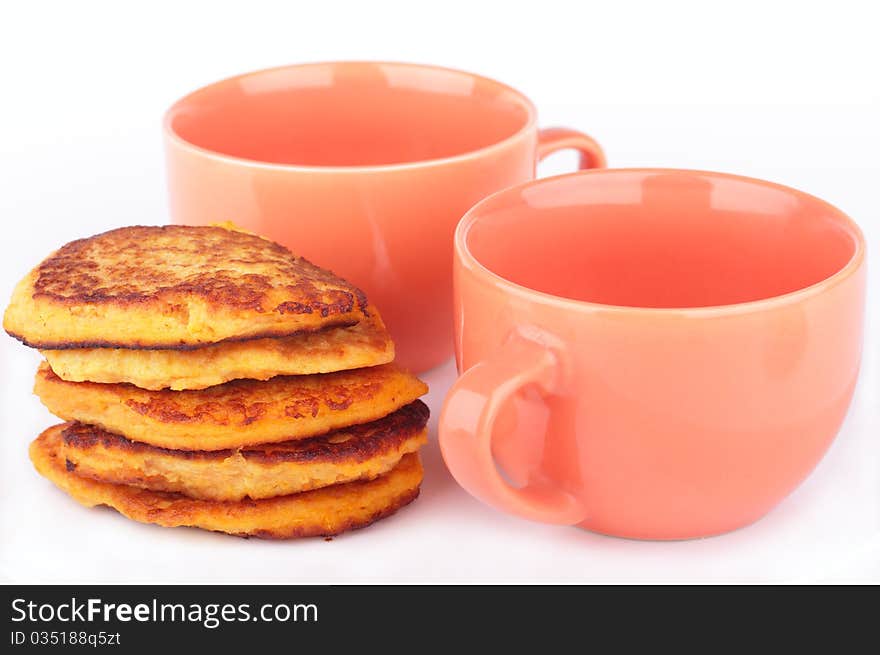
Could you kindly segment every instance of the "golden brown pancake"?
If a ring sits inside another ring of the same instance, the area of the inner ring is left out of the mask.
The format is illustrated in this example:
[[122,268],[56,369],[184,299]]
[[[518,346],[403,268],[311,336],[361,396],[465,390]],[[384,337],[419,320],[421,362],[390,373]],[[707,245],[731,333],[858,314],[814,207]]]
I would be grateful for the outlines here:
[[332,326],[351,326],[363,319],[367,303],[363,293],[349,283],[295,255],[281,245],[249,233],[218,227],[172,226],[136,226],[117,229],[66,244],[42,262],[17,285],[3,321],[7,332],[30,346],[46,349],[105,347],[179,349],[198,347],[229,340],[287,336]]
[[236,501],[246,498],[259,499],[291,494],[361,479],[373,479],[393,469],[406,454],[416,452],[427,440],[426,424],[429,412],[424,402],[415,401],[387,417],[365,424],[335,431],[321,437],[223,451],[184,451],[164,449],[132,441],[88,424],[68,423],[63,426],[59,456],[65,459],[68,468],[79,475],[105,482],[131,485],[156,491],[177,492],[192,498],[222,501]]
[[378,312],[372,307],[368,307],[368,317],[353,327],[331,328],[284,338],[272,338],[220,343],[193,350],[160,350],[105,348],[46,350],[41,351],[57,376],[68,381],[87,381],[107,383],[126,382],[145,389],[200,389],[237,379],[265,380],[278,375],[296,375],[324,373],[385,364],[394,360],[394,346]]
[[423,473],[417,454],[407,454],[393,470],[371,481],[358,481],[275,498],[226,502],[190,499],[180,494],[151,491],[131,486],[101,482],[80,476],[69,470],[60,451],[63,426],[58,425],[45,430],[30,446],[30,457],[37,471],[85,506],[108,505],[132,520],[169,527],[188,526],[243,536],[284,539],[298,537],[335,535],[344,531],[364,527],[393,513],[417,497]]
[[127,384],[106,384],[87,382],[67,382],[56,376],[44,361],[37,370],[34,391],[51,412],[65,420],[93,424],[133,440],[164,448],[180,450],[220,450],[313,437],[344,427],[365,423],[381,418],[412,402],[427,392],[426,385],[394,364],[318,375],[278,376],[266,381],[238,380],[200,390],[174,391],[167,390],[149,391]]

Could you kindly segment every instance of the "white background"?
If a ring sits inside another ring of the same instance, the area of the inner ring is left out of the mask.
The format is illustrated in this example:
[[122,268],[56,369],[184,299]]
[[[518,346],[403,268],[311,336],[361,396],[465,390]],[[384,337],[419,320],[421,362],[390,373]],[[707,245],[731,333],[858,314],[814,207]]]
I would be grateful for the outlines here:
[[[434,63],[478,72],[518,87],[537,103],[542,124],[579,127],[602,141],[612,166],[665,166],[719,170],[764,178],[806,190],[843,208],[864,227],[872,257],[880,244],[880,51],[869,3],[627,2],[312,2],[250,2],[158,3],[8,3],[0,15],[0,291],[4,305],[15,282],[52,249],[67,241],[118,225],[167,222],[159,124],[165,106],[190,90],[232,74],[288,63],[340,59],[380,59]],[[675,543],[648,543],[601,537],[574,529],[543,526],[500,515],[467,496],[446,473],[434,439],[425,452],[427,477],[420,500],[396,516],[369,529],[338,538],[284,543],[249,541],[184,529],[167,530],[130,523],[108,510],[83,510],[35,474],[26,458],[27,443],[53,420],[29,391],[38,356],[4,336],[0,348],[0,579],[31,582],[93,581],[286,582],[595,582],[880,581],[880,446],[877,273],[871,274],[865,363],[852,411],[834,446],[809,480],[762,522],[719,538]],[[432,427],[455,370],[449,365],[429,374]],[[541,174],[566,171],[575,159],[563,153],[541,166]]]

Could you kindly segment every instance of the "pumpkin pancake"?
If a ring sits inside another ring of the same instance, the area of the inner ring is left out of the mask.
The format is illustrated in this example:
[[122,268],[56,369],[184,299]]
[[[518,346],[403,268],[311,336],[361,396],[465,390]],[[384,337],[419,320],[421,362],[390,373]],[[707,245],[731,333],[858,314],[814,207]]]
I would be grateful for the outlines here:
[[6,331],[26,344],[43,349],[106,347],[168,349],[188,349],[230,340],[288,336],[332,326],[353,326],[365,317],[366,300],[362,292],[349,283],[295,255],[281,245],[249,233],[217,226],[169,226],[128,226],[66,244],[42,262],[17,285],[3,319]]
[[241,378],[265,380],[278,375],[298,375],[331,372],[384,364],[394,360],[394,346],[378,312],[372,307],[368,307],[368,317],[353,327],[325,329],[284,338],[272,338],[220,343],[193,350],[160,350],[105,348],[50,350],[42,351],[55,374],[67,381],[87,381],[107,383],[125,382],[149,390],[168,388],[173,390],[200,389]]
[[278,376],[266,381],[237,380],[200,390],[144,390],[129,384],[105,384],[89,382],[70,382],[60,379],[44,361],[37,371],[34,391],[50,411],[64,420],[93,424],[139,442],[176,450],[220,450],[313,437],[344,427],[370,422],[383,417],[412,402],[427,392],[427,385],[394,364],[316,375]]
[[415,452],[427,441],[426,424],[429,412],[424,402],[415,401],[387,417],[365,424],[335,431],[321,437],[223,451],[184,451],[163,449],[129,440],[91,425],[70,422],[63,427],[59,454],[78,475],[106,482],[131,485],[156,491],[178,492],[192,498],[233,502],[247,498],[258,499],[290,494],[361,479],[374,479],[395,467],[406,454]]
[[196,500],[176,493],[157,492],[126,485],[107,483],[80,476],[69,469],[61,452],[63,424],[46,429],[30,446],[30,456],[36,470],[84,506],[108,505],[132,520],[169,527],[188,526],[237,535],[282,539],[311,536],[328,536],[366,526],[393,513],[417,497],[423,473],[417,454],[406,454],[397,466],[389,472],[371,481],[356,481],[301,493],[259,500],[225,501]]

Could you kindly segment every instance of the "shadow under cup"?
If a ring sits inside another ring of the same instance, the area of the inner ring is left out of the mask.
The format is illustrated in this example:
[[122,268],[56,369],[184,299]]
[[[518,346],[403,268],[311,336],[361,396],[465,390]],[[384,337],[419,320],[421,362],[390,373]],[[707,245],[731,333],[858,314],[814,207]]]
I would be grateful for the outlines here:
[[[456,235],[455,294],[457,362],[463,374],[450,393],[440,427],[441,444],[453,475],[474,495],[505,511],[548,522],[573,523],[606,534],[649,539],[689,538],[720,533],[754,522],[792,491],[813,469],[837,433],[848,408],[859,369],[865,280],[863,239],[856,225],[837,209],[816,198],[775,184],[720,174],[664,170],[593,171],[536,182],[496,194],[475,207],[462,222]],[[493,458],[516,485],[500,493],[498,479],[487,484],[468,462],[462,446],[469,439],[489,441]],[[481,394],[489,405],[502,405],[487,435],[471,434],[476,420],[461,417],[463,407],[478,408]],[[537,365],[543,351],[553,353],[552,374],[509,382]],[[554,493],[579,509],[549,512]]]

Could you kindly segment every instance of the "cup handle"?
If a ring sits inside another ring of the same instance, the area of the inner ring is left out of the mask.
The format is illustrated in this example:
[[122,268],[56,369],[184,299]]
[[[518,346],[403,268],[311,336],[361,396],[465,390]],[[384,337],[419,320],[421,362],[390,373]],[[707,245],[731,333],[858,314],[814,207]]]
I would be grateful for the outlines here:
[[537,152],[537,161],[539,162],[554,152],[565,149],[575,149],[580,153],[579,166],[580,170],[592,168],[606,168],[606,158],[600,145],[591,137],[581,132],[566,128],[552,127],[539,130]]
[[507,483],[497,469],[492,454],[492,434],[499,411],[517,391],[533,383],[544,393],[552,393],[559,375],[559,360],[553,350],[519,331],[515,331],[494,356],[475,365],[463,373],[453,385],[444,403],[439,422],[439,442],[444,459],[451,473],[462,487],[474,496],[497,509],[540,522],[567,525],[573,525],[584,520],[585,514],[580,502],[572,495],[545,482],[530,480],[526,486],[518,488]]

